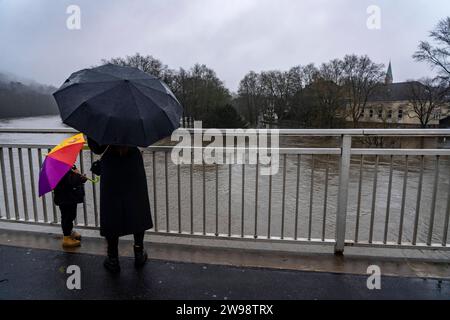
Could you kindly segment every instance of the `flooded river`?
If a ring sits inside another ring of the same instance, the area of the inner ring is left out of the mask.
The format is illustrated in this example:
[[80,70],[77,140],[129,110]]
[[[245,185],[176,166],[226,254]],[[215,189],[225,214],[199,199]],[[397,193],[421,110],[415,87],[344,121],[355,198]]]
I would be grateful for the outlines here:
[[[168,159],[167,172],[167,196],[164,152],[155,153],[155,178],[153,174],[153,154],[147,151],[144,156],[148,179],[150,199],[156,208],[156,222],[159,230],[188,231],[200,232],[245,235],[282,237],[292,237],[320,239],[333,239],[335,231],[337,196],[339,179],[338,155],[285,155],[281,155],[279,172],[271,177],[258,175],[253,165],[217,165],[194,165],[191,170],[190,166],[184,164],[179,168]],[[430,215],[434,212],[432,243],[443,242],[444,226],[448,200],[450,167],[448,156],[439,157],[439,172],[436,176],[436,156],[426,156],[423,163],[424,169],[421,179],[421,157],[408,156],[408,170],[405,171],[405,156],[391,156],[380,156],[376,166],[375,157],[365,156],[361,165],[361,156],[353,156],[351,163],[347,232],[346,239],[351,240],[368,241],[371,235],[369,226],[373,225],[372,241],[398,241],[402,232],[401,242],[411,242],[414,235],[414,223],[417,219],[417,243],[427,242],[430,226]],[[34,204],[30,196],[33,192],[30,174],[28,152],[23,151],[24,185],[21,180],[17,149],[13,149],[17,191],[17,203],[14,202],[8,151],[4,148],[4,161],[7,174],[8,202],[13,217],[15,204],[22,214],[25,205],[29,216],[33,218],[35,208],[39,219],[43,219],[43,201],[39,199]],[[62,128],[59,117],[46,117],[0,120],[0,127],[47,128]],[[38,134],[0,134],[0,144],[11,143],[35,143],[56,144],[67,135]],[[280,147],[311,146],[335,147],[339,142],[334,138],[291,137],[280,137]],[[93,187],[90,183],[87,187],[87,203],[86,210],[89,224],[94,224]],[[38,170],[38,155],[34,149],[31,153],[31,161],[34,167],[33,177],[36,185]],[[45,203],[49,220],[53,219],[52,195],[47,195]],[[6,205],[3,190],[0,194],[0,214],[5,217]],[[90,155],[86,152],[84,158],[84,171],[89,173]],[[84,210],[80,208],[78,221],[83,223]],[[180,175],[181,189],[178,197],[178,168]],[[432,208],[434,187],[436,191],[435,208]],[[24,201],[22,195],[23,189],[28,198]],[[416,210],[420,194],[420,211]],[[404,189],[405,173],[407,173],[407,183]],[[422,189],[418,188],[422,178]],[[401,200],[405,193],[405,201]],[[96,195],[98,203],[98,189]]]

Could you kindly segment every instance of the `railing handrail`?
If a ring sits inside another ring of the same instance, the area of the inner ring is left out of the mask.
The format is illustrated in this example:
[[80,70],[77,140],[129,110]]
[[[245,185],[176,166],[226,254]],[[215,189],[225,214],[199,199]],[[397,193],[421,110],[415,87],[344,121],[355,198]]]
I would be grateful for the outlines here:
[[5,127],[1,128],[0,126],[0,133],[47,133],[51,134],[60,133],[62,134],[67,133],[78,133],[79,131],[75,129],[71,128],[25,128]]
[[[450,149],[410,149],[388,148],[351,148],[351,154],[354,155],[409,155],[413,156],[428,155],[446,155],[450,156]],[[291,147],[286,148],[277,148],[277,152],[280,154],[320,154],[337,155],[341,154],[341,148],[337,147],[323,148],[325,147],[309,147],[305,148]],[[181,147],[164,145],[153,145],[144,149],[151,152],[155,151],[168,152],[177,148],[197,150],[198,149],[206,149],[208,146],[185,146]],[[42,148],[50,149],[54,147],[54,144],[40,144],[36,143],[32,144],[28,143],[0,143],[0,147],[15,148],[20,148],[24,149],[29,148]],[[227,151],[254,151],[259,152],[261,148],[259,147],[215,147],[215,150],[226,152]],[[84,149],[88,149],[87,145]],[[270,154],[270,146],[268,149]]]
[[[255,132],[256,134],[263,133],[285,135],[316,136],[340,136],[344,135],[355,136],[450,136],[450,129],[435,129],[437,128],[421,129],[417,128],[411,129],[366,129],[360,128],[362,129],[240,129],[245,131],[242,135],[246,136]],[[72,128],[32,128],[0,127],[0,133],[47,133],[51,134],[58,133],[77,133],[78,131]],[[199,128],[179,128],[192,133],[203,133],[211,129]],[[233,132],[237,129],[218,129],[210,128],[222,133]],[[242,134],[236,132],[237,136]]]
[[[224,133],[229,130],[236,136],[248,136],[254,134],[274,134],[294,136],[330,136],[340,139],[340,145],[332,147],[297,146],[279,147],[278,143],[273,147],[244,146],[214,147],[215,151],[260,151],[268,154],[274,151],[280,154],[280,180],[272,180],[272,176],[262,182],[258,181],[265,163],[256,162],[254,169],[247,170],[252,163],[242,163],[240,168],[232,168],[232,163],[227,163],[227,167],[205,167],[206,161],[196,168],[201,175],[194,174],[193,169],[197,162],[183,163],[190,167],[169,166],[169,153],[174,148],[206,149],[206,146],[179,146],[157,143],[146,148],[151,160],[154,227],[154,234],[198,236],[198,229],[202,227],[201,237],[265,241],[295,241],[299,243],[321,244],[334,243],[335,253],[343,253],[345,245],[360,246],[435,249],[450,250],[450,243],[447,236],[450,230],[450,187],[444,187],[447,198],[438,198],[438,191],[443,189],[439,182],[448,176],[443,175],[449,160],[440,156],[450,156],[450,148],[372,148],[352,146],[352,138],[376,136],[427,137],[450,136],[450,129],[255,129],[247,130],[217,129],[210,134]],[[1,178],[0,192],[6,201],[0,207],[0,220],[18,222],[53,224],[58,222],[57,211],[50,195],[38,199],[36,193],[37,169],[42,166],[44,155],[54,146],[50,144],[11,142],[0,143],[0,170]],[[97,186],[92,184],[90,203],[83,203],[83,215],[84,227],[99,227]],[[72,134],[78,132],[71,128],[10,128],[0,128],[0,133]],[[368,176],[372,187],[370,220],[362,220],[361,198],[364,194],[362,177]],[[282,199],[278,212],[281,216],[280,233],[276,234],[272,231],[272,189],[277,187]],[[387,182],[387,201],[382,203],[384,214],[384,230],[377,227],[377,191]],[[428,185],[432,194],[428,217],[421,213],[422,185],[425,178],[434,180]],[[351,198],[354,214],[348,219],[350,182],[358,173],[359,163],[359,178],[356,197]],[[80,171],[85,172],[85,165],[94,160],[93,154],[87,150],[87,145],[79,156]],[[336,175],[334,197],[336,205],[328,207],[328,178]],[[202,203],[202,225],[194,221],[194,193],[201,195],[196,204]],[[219,209],[219,204],[224,198],[219,197],[219,169],[228,174],[228,180],[222,173],[220,180],[228,197],[227,203]],[[392,224],[392,203],[395,199],[399,218],[398,229],[390,235]],[[321,221],[321,239],[314,237],[313,222],[318,217]],[[428,220],[426,240],[418,235],[423,218]],[[178,209],[170,206],[169,186],[174,187]],[[406,196],[415,191],[416,206],[406,206]],[[388,180],[379,178],[379,165],[389,169]],[[328,219],[330,214],[335,216],[335,231],[331,239],[328,228],[334,221]],[[435,219],[436,211],[444,208],[444,223]],[[240,236],[231,223],[240,215]],[[316,185],[324,184],[323,194],[319,203]],[[181,183],[189,178],[188,194],[182,192]],[[309,186],[309,202],[299,196]],[[189,202],[188,217],[181,209],[187,198]],[[433,157],[434,169],[425,163],[425,156]],[[391,193],[402,183],[402,190],[396,199]],[[165,217],[165,228],[158,228],[158,217]],[[268,193],[266,202],[260,194],[265,183]],[[229,226],[227,236],[219,226],[219,221]],[[326,160],[318,167],[313,164],[323,158],[315,155],[326,155]],[[192,133],[198,132],[205,133],[207,129],[182,129]],[[408,187],[408,176],[419,181]],[[285,227],[288,222],[293,223],[293,230],[286,232]],[[206,203],[207,196],[215,198],[215,203]],[[306,238],[304,230],[299,229],[299,225],[308,226]],[[237,195],[241,204],[231,206]],[[407,215],[414,208],[414,221]],[[88,205],[93,207],[93,215],[88,215]],[[350,237],[346,231],[349,227],[355,235]],[[394,156],[402,156],[401,161],[394,162]],[[290,208],[286,204],[286,196],[290,197]],[[248,230],[248,223],[253,224],[253,230]],[[260,206],[267,206],[264,210],[259,214]],[[437,200],[446,202],[437,207]],[[414,170],[409,170],[408,163],[414,166]],[[360,234],[365,227],[369,230],[364,234]],[[158,206],[158,202],[165,200],[165,204]],[[302,179],[309,179],[305,186]],[[386,163],[386,156],[390,156],[390,161]],[[393,176],[394,169],[400,173]],[[291,220],[285,219],[289,212]],[[198,183],[202,183],[202,188],[198,188]],[[408,156],[420,156],[413,159]],[[39,206],[44,211],[38,212]]]

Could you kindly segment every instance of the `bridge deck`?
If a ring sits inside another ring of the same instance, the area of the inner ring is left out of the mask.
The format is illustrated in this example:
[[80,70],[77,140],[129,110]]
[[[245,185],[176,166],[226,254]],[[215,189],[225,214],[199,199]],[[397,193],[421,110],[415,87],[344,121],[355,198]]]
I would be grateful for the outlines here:
[[[122,258],[122,273],[116,278],[103,271],[101,264],[103,257],[89,254],[69,254],[58,251],[39,249],[30,249],[7,246],[0,246],[0,299],[219,299],[336,299],[450,299],[450,280],[427,279],[387,276],[382,278],[382,290],[368,290],[366,286],[366,276],[361,275],[251,268],[172,262],[157,260],[150,260],[147,266],[139,273],[134,269],[132,258]],[[80,266],[82,273],[82,290],[67,290],[66,285],[67,274],[61,268],[72,264]]]
[[[146,267],[140,272],[134,270],[129,241],[125,240],[121,242],[121,261],[122,271],[120,277],[113,277],[102,269],[104,241],[96,238],[83,238],[83,247],[72,253],[66,253],[59,249],[59,240],[48,234],[2,230],[0,239],[0,299],[142,299],[345,299],[450,299],[450,280],[449,265],[444,263],[428,263],[409,260],[364,259],[347,257],[338,259],[332,255],[299,255],[283,253],[278,254],[237,251],[226,251],[218,249],[148,243],[151,259]],[[67,274],[62,270],[72,264],[80,266],[82,274],[82,290],[69,291],[66,287]],[[382,270],[381,290],[368,290],[366,286],[367,276],[365,272],[368,264],[378,264]],[[277,265],[274,259],[278,260],[278,269],[272,268]]]

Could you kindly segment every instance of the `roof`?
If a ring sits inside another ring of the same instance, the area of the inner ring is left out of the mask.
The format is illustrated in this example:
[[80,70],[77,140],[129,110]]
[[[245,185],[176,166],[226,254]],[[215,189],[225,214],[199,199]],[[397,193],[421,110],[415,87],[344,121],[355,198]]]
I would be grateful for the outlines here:
[[410,100],[411,96],[411,90],[410,88],[411,84],[416,82],[408,81],[410,82],[404,82],[385,84],[381,85],[375,89],[371,95],[369,96],[368,101],[406,101]]
[[391,63],[390,61],[389,64],[386,75],[385,83],[389,83],[389,84],[393,82],[393,77]]

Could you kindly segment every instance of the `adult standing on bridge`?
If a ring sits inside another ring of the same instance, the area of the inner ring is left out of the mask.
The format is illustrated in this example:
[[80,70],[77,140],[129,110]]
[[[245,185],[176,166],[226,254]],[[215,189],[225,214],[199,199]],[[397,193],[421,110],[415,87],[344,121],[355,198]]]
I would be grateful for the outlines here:
[[101,174],[100,187],[100,234],[107,239],[108,247],[107,257],[104,262],[105,268],[114,273],[120,272],[120,268],[118,256],[118,241],[120,236],[134,234],[134,242],[135,266],[140,267],[144,265],[147,259],[147,254],[144,249],[144,232],[153,227],[149,202],[145,169],[140,151],[136,147],[120,146],[102,146],[88,137],[88,145],[95,154],[102,154],[100,170],[97,174]]
[[102,154],[101,160],[92,168],[101,174],[100,209],[101,234],[108,239],[108,255],[103,265],[110,271],[116,273],[120,271],[118,256],[118,237],[134,233],[135,241],[135,266],[143,266],[148,257],[143,248],[144,231],[153,227],[150,211],[146,178],[142,155],[137,147],[146,147],[170,134],[179,127],[183,108],[167,85],[157,78],[135,68],[107,64],[96,68],[81,70],[72,74],[54,95],[58,105],[61,117],[64,123],[88,135],[88,143],[94,153]]

